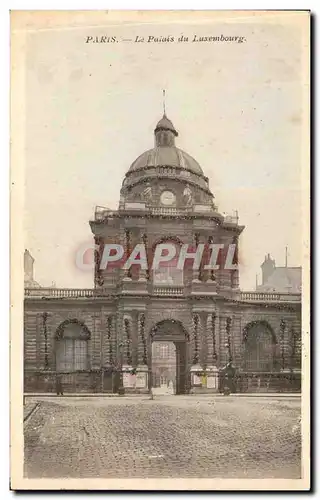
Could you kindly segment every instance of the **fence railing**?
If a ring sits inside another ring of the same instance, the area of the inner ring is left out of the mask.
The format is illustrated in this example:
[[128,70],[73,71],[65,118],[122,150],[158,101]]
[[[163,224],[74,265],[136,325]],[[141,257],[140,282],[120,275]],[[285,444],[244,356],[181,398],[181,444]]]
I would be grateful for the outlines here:
[[237,215],[227,215],[229,214],[225,215],[224,222],[227,223],[236,224],[238,225],[239,220],[239,216]]
[[192,211],[192,207],[183,209],[179,209],[175,207],[147,207],[150,212],[154,215],[183,215],[191,211]]
[[42,297],[63,298],[61,297],[69,298],[88,297],[92,297],[98,295],[97,291],[94,289],[87,289],[65,288],[25,288],[25,297]]
[[257,302],[255,301],[269,302],[273,301],[274,302],[278,302],[282,301],[287,302],[301,302],[301,294],[296,293],[294,294],[287,293],[253,292],[240,292],[240,301],[250,301]]
[[[135,209],[144,210],[154,215],[167,215],[176,216],[189,214],[195,210],[201,206],[199,205],[192,205],[181,208],[173,207],[155,206],[142,204],[140,203],[141,206],[134,207],[130,205],[139,205],[139,203],[129,203],[122,205],[122,210],[127,208],[129,210],[135,208]],[[110,209],[106,207],[96,206],[94,214],[94,220],[98,221],[102,221],[106,218],[120,215],[119,214],[119,211]],[[228,214],[224,213],[224,223],[239,224],[239,217],[237,212],[232,214]],[[214,207],[208,205],[206,210],[200,209],[201,213],[210,215]]]
[[170,296],[183,296],[184,292],[184,288],[183,286],[179,287],[169,287],[157,286],[153,288],[153,295]]
[[98,221],[102,221],[107,217],[114,216],[112,215],[116,215],[119,213],[115,210],[109,209],[110,208],[100,206],[96,206],[95,209],[94,216],[94,220]]
[[[220,371],[217,375],[217,384],[214,392],[226,393],[226,388],[229,393],[301,393],[301,372],[286,372],[288,373],[274,372],[237,372],[232,378],[228,377]],[[120,383],[120,371],[113,366],[108,369],[101,369],[79,372],[59,373],[60,382],[64,393],[73,393],[118,392]],[[24,393],[42,393],[55,393],[57,389],[57,372],[49,370],[35,371],[24,370]],[[190,388],[186,388],[184,392],[188,393]]]
[[[231,392],[240,393],[265,393],[270,392],[274,393],[285,392],[301,392],[301,372],[295,373],[290,371],[286,373],[276,372],[248,372],[244,373],[239,372],[233,377],[230,387]],[[222,392],[224,387],[229,381],[221,374],[219,381],[219,387]]]

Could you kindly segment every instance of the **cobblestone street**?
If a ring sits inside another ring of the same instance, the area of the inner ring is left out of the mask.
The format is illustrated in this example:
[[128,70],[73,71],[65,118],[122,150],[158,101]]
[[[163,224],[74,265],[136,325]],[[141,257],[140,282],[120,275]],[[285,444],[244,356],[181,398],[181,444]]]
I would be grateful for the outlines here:
[[33,399],[41,402],[25,423],[25,476],[31,478],[52,477],[86,478],[137,477],[161,477],[280,478],[300,478],[300,432],[298,422],[300,415],[300,399],[255,397],[207,397],[161,396],[151,400],[144,398],[51,398]]

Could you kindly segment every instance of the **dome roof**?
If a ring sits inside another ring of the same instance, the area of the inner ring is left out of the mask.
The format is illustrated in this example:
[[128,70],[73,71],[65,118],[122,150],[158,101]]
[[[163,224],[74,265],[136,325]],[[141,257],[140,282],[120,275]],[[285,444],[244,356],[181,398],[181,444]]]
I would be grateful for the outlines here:
[[[142,168],[150,166],[165,166],[180,167],[202,176],[204,175],[202,170],[197,161],[184,151],[174,146],[168,147],[160,146],[162,147],[155,147],[142,153],[132,164],[129,170],[130,173]],[[163,119],[157,124],[157,128],[161,122]],[[170,120],[167,121],[171,123]]]
[[172,122],[167,118],[166,114],[164,114],[160,121],[157,124],[155,131],[156,132],[159,130],[169,130],[173,132],[175,136],[178,136],[178,134]]

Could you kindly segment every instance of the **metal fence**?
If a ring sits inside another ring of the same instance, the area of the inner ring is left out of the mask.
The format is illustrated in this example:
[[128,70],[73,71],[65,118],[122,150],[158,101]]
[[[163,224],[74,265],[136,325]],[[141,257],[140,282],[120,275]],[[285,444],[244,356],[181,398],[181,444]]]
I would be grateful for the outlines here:
[[224,374],[219,374],[219,391],[224,392],[229,389],[230,393],[275,393],[292,392],[296,393],[301,391],[301,373],[297,372],[244,372],[240,373],[236,373],[233,377],[229,377]]
[[[70,372],[60,373],[45,371],[36,372],[26,371],[24,378],[24,393],[56,393],[57,389],[57,376],[62,386],[64,393],[116,393],[121,392],[122,382],[122,376],[120,371],[115,369],[80,372]],[[217,374],[217,382],[215,391],[208,391],[206,385],[197,387],[198,392],[217,392],[226,394],[231,393],[299,393],[301,390],[301,373],[297,372],[251,372],[249,373],[239,372],[232,376],[222,372]],[[181,393],[188,393],[190,389],[190,384]]]

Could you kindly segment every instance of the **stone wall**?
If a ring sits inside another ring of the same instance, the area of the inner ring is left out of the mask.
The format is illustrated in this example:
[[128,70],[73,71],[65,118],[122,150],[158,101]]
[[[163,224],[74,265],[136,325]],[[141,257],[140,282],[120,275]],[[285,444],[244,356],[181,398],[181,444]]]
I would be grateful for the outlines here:
[[[168,298],[157,298],[149,296],[143,296],[65,299],[25,299],[24,352],[26,380],[25,390],[32,391],[32,377],[39,373],[47,374],[37,378],[36,388],[40,392],[42,378],[55,372],[55,342],[57,327],[66,320],[75,319],[86,325],[90,332],[90,339],[88,345],[89,369],[91,374],[99,371],[100,375],[78,376],[81,390],[92,390],[93,380],[99,380],[98,387],[110,386],[109,382],[103,383],[104,376],[102,372],[118,367],[122,364],[131,364],[134,368],[141,364],[150,363],[151,355],[151,331],[154,326],[163,320],[173,320],[182,326],[187,338],[188,368],[192,366],[196,349],[198,349],[199,362],[203,368],[214,365],[219,369],[226,364],[229,356],[227,328],[227,318],[231,318],[229,339],[233,363],[237,369],[241,369],[244,344],[244,333],[246,326],[257,321],[268,322],[276,338],[279,363],[286,370],[293,367],[298,369],[301,350],[301,319],[300,304],[293,305],[279,304],[251,304],[213,297],[204,297],[200,300],[192,297]],[[292,357],[292,345],[293,331],[296,336],[296,355]],[[198,319],[197,339],[195,339],[195,315]]]

